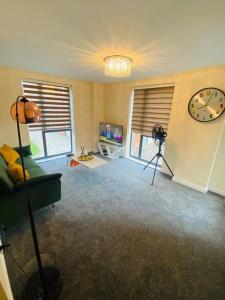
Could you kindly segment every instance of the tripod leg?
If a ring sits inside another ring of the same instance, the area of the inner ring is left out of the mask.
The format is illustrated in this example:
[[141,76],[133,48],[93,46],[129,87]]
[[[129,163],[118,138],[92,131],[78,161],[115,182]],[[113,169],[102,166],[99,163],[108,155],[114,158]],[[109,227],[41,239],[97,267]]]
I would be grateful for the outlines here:
[[159,155],[157,155],[157,160],[155,166],[153,177],[152,182],[152,186],[154,184],[154,180],[157,167],[159,158]]
[[149,165],[155,158],[158,154],[158,152],[148,163],[144,168],[143,170],[145,170]]
[[160,157],[161,156],[166,165],[170,172],[173,177],[174,175],[171,169],[165,159],[161,153]]

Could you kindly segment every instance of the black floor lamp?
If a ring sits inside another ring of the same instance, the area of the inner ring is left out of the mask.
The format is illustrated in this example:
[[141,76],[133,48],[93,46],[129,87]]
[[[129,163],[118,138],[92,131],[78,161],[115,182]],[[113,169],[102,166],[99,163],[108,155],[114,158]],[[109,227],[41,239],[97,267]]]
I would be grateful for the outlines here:
[[27,283],[24,293],[24,299],[37,299],[50,300],[57,299],[62,289],[63,281],[61,276],[59,270],[54,267],[43,267],[38,243],[37,234],[35,226],[33,213],[32,208],[32,204],[29,197],[29,184],[26,178],[21,137],[20,128],[20,123],[24,124],[37,123],[40,119],[41,113],[39,107],[35,103],[28,101],[24,96],[18,96],[16,102],[12,105],[11,109],[11,113],[12,119],[17,122],[17,128],[19,143],[21,161],[22,165],[24,182],[25,186],[25,191],[27,202],[27,206],[31,229],[34,247],[38,266],[38,272],[34,273],[30,278]]

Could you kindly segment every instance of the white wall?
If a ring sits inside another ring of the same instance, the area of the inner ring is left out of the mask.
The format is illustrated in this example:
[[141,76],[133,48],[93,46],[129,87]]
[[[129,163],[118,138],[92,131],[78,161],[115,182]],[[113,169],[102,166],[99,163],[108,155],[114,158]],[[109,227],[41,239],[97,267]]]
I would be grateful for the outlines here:
[[[224,122],[224,115],[215,121],[207,123],[200,123],[191,118],[188,112],[188,103],[193,94],[199,90],[206,87],[216,87],[225,91],[225,66],[219,67],[215,67],[199,69],[193,71],[143,80],[139,81],[114,84],[108,84],[106,89],[106,117],[107,121],[124,125],[125,131],[127,131],[128,125],[130,100],[133,89],[137,86],[147,86],[161,84],[174,83],[175,87],[167,140],[165,156],[172,168],[175,175],[174,179],[182,183],[190,186],[203,192],[207,191],[210,178],[211,171],[213,167],[216,151],[220,138]],[[221,155],[219,164],[223,164],[225,160]]]

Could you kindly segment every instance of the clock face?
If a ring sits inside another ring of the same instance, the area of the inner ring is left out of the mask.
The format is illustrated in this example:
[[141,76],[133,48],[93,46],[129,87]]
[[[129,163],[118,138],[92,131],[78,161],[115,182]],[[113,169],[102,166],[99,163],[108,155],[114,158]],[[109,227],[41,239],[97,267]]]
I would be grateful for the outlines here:
[[216,119],[220,116],[222,115],[225,110],[225,96],[224,92],[218,89],[214,88],[206,88],[199,91],[193,96],[189,102],[188,109],[191,116],[196,120],[202,122],[207,122],[212,121]]

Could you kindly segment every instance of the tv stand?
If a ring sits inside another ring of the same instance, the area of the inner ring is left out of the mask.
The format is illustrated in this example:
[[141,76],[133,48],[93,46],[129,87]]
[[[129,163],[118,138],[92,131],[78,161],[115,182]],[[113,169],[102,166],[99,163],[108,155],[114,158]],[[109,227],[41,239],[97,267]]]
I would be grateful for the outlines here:
[[122,151],[122,145],[117,145],[110,143],[105,142],[103,141],[99,141],[97,144],[100,154],[112,159],[120,158],[119,157]]

